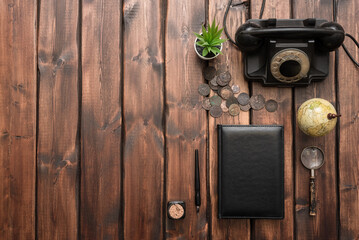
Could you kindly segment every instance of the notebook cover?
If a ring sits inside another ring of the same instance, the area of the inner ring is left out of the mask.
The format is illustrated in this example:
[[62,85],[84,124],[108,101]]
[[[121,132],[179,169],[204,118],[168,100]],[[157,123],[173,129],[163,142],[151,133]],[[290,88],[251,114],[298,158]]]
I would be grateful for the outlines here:
[[258,126],[252,125],[248,126],[238,125],[218,125],[218,171],[219,180],[218,184],[219,198],[219,218],[259,218],[280,219],[284,219],[284,153],[283,130],[283,126]]

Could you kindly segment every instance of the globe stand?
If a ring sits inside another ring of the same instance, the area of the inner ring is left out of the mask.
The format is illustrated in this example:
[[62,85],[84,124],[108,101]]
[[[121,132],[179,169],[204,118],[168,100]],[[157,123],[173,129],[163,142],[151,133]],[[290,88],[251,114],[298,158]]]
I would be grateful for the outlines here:
[[327,117],[329,120],[333,119],[337,117],[341,117],[341,114],[338,114],[328,113]]

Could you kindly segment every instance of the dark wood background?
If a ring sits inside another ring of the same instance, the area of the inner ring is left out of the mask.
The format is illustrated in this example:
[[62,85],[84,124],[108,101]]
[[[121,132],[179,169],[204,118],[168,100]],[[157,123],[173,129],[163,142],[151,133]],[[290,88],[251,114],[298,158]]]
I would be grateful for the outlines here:
[[[359,239],[359,72],[341,49],[330,57],[330,72],[327,80],[302,88],[264,88],[259,83],[249,84],[244,79],[240,52],[227,42],[224,46],[224,55],[211,62],[203,62],[196,56],[193,48],[194,32],[200,30],[201,25],[214,18],[221,23],[228,0],[81,0],[1,0],[0,6],[0,239],[259,239]],[[216,126],[220,124],[280,124],[285,126],[285,220],[218,220],[217,215],[217,153]],[[279,102],[278,112],[270,113],[265,111],[241,112],[238,117],[223,116],[218,119],[211,118],[201,107],[197,86],[203,81],[202,68],[208,64],[229,70],[242,91],[256,94],[260,93]],[[313,17],[333,20],[333,9],[337,1],[338,20],[348,32],[359,38],[358,27],[359,2],[346,0],[267,0],[263,18],[304,18]],[[324,137],[310,138],[298,130],[295,119],[296,109],[306,100],[315,97],[325,98],[334,104],[342,116],[336,130]],[[314,144],[324,150],[326,163],[317,173],[318,213],[316,217],[308,217],[308,193],[309,171],[302,167],[299,158],[302,148]],[[236,6],[231,8],[228,18],[228,26],[232,36],[239,25],[249,18],[258,18],[261,0],[251,0],[249,6]],[[202,207],[197,215],[194,204],[194,148],[200,149]],[[185,200],[188,210],[184,220],[174,221],[167,218],[166,205],[169,200]],[[358,52],[349,41],[346,45],[358,60]],[[333,63],[339,60],[339,68],[335,71]]]

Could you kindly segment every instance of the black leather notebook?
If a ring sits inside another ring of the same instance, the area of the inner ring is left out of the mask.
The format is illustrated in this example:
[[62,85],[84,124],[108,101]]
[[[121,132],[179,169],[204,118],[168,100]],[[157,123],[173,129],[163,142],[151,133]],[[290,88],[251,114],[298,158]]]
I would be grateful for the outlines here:
[[280,219],[284,219],[284,157],[283,126],[258,126],[252,125],[248,126],[238,125],[218,125],[218,144],[219,180],[218,184],[219,198],[219,218],[259,218]]

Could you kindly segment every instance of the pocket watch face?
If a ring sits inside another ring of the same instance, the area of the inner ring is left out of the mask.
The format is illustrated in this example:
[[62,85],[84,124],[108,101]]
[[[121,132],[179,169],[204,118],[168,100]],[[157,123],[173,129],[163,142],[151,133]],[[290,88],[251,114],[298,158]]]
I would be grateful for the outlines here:
[[168,205],[168,214],[169,218],[176,220],[184,218],[185,214],[185,206],[184,202],[177,201],[175,202],[169,202]]

